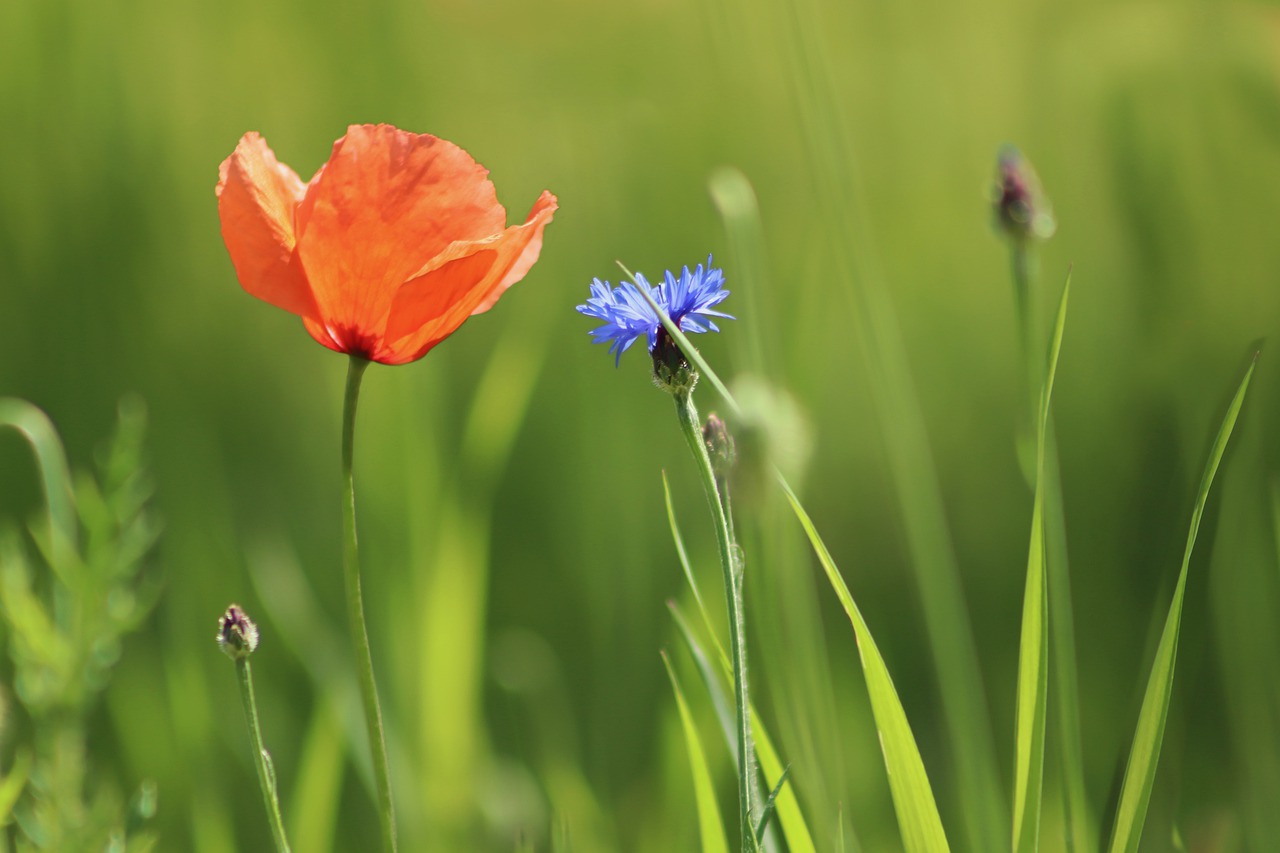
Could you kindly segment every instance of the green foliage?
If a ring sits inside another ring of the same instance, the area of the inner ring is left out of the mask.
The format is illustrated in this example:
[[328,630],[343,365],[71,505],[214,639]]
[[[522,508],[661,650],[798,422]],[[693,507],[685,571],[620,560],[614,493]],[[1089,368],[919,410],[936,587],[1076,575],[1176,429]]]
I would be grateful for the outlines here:
[[1037,408],[1035,485],[1019,656],[1019,673],[1016,710],[1013,850],[1020,852],[1038,850],[1040,825],[1048,686],[1049,636],[1048,626],[1050,617],[1046,568],[1047,558],[1045,507],[1046,495],[1046,456],[1052,391],[1059,357],[1070,286],[1069,275],[1061,298],[1048,355],[1048,362]]
[[1177,583],[1152,665],[1126,767],[1109,848],[1113,853],[1137,851],[1146,818],[1168,717],[1189,567],[1211,487],[1226,450],[1256,366],[1256,353],[1234,394],[1212,445],[1197,492]]
[[154,604],[159,587],[142,572],[158,531],[145,509],[152,487],[141,465],[145,413],[136,399],[121,403],[118,431],[98,459],[98,476],[79,475],[73,484],[67,480],[62,447],[52,427],[35,407],[17,400],[0,400],[1,422],[30,436],[45,483],[48,507],[30,526],[40,556],[30,555],[19,532],[10,525],[0,538],[0,612],[13,665],[15,697],[24,710],[17,763],[2,786],[2,813],[12,813],[18,829],[17,850],[105,850],[126,853],[150,850],[156,839],[144,827],[157,808],[155,786],[146,782],[128,805],[121,802],[115,784],[90,780],[94,769],[86,732],[89,715],[119,658],[124,637],[135,630]]
[[[1280,255],[1274,249],[1280,134],[1275,8],[1266,4],[943,2],[447,3],[387,0],[358,11],[331,0],[106,3],[0,1],[0,364],[0,395],[29,398],[54,417],[74,463],[88,461],[120,396],[136,391],[152,413],[147,445],[167,571],[163,602],[132,636],[91,710],[93,775],[126,789],[156,779],[158,849],[212,853],[270,849],[227,661],[209,649],[214,617],[231,600],[260,615],[265,638],[253,664],[289,827],[304,823],[318,850],[366,850],[373,819],[342,627],[337,463],[343,360],[315,345],[296,320],[243,294],[220,239],[212,189],[218,165],[246,130],[257,130],[307,179],[350,121],[387,121],[458,141],[489,169],[513,223],[545,186],[562,200],[532,274],[420,363],[368,375],[357,458],[371,641],[387,716],[405,849],[466,853],[516,848],[667,853],[695,844],[698,812],[687,798],[688,756],[656,648],[680,642],[661,603],[686,587],[671,547],[655,472],[665,467],[681,519],[702,511],[682,446],[636,348],[616,368],[586,343],[589,324],[571,309],[617,257],[645,274],[714,256],[726,269],[734,327],[702,344],[735,390],[744,371],[786,390],[804,414],[814,446],[803,480],[789,477],[862,607],[916,737],[952,848],[980,852],[1009,846],[1018,626],[1032,501],[1010,446],[1025,392],[1006,253],[984,195],[998,146],[1011,141],[1035,161],[1060,227],[1038,252],[1045,287],[1029,294],[1049,314],[1059,271],[1075,262],[1069,353],[1053,395],[1064,540],[1071,547],[1082,788],[1102,832],[1167,610],[1213,409],[1243,341],[1280,335]],[[1280,471],[1280,387],[1268,353],[1259,364],[1218,488],[1240,489],[1218,514],[1211,500],[1186,586],[1177,671],[1142,846],[1162,850],[1178,825],[1189,849],[1266,849],[1280,834],[1279,524],[1265,491]],[[792,793],[819,850],[896,851],[902,842],[850,627],[783,499],[770,487],[756,508],[740,502],[755,701],[789,776],[778,809]],[[965,674],[934,663],[953,650],[932,640],[922,590],[912,565],[931,561],[901,513],[899,465],[934,479],[932,517],[944,519],[981,673],[971,692],[992,735],[990,787],[959,784],[958,741],[941,680]],[[885,295],[926,436],[881,410],[876,349],[850,318],[857,291]],[[0,517],[32,519],[44,478],[15,434],[0,433]],[[1065,834],[1054,736],[1060,700],[1051,602],[1049,704],[1041,835],[1046,852]],[[19,779],[18,744],[33,744],[7,656],[0,778]],[[685,548],[705,592],[716,579],[709,531],[687,523]],[[723,810],[729,802],[728,751],[703,733]],[[42,604],[53,585],[37,544],[22,548]],[[965,824],[993,804],[993,844],[975,844]],[[711,713],[692,674],[676,666],[700,722]],[[1076,850],[1096,850],[1109,839],[1085,833]],[[42,509],[34,540],[51,541]]]

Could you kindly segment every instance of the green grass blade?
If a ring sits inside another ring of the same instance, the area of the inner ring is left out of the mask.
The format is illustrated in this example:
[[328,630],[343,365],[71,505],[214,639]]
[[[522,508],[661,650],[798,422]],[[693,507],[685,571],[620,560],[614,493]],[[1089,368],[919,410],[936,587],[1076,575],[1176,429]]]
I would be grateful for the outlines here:
[[718,650],[723,657],[723,651],[697,584],[677,520],[667,478],[664,471],[662,475],[665,505],[670,529],[679,560],[687,582],[693,594],[708,633],[716,644]]
[[873,713],[880,736],[881,745],[902,838],[907,853],[950,850],[920,754],[892,680],[869,630],[830,554],[807,513],[789,486],[783,481],[784,491],[811,543],[828,578],[853,626],[865,675]]
[[0,398],[0,427],[10,427],[22,434],[32,447],[38,467],[49,513],[50,525],[50,543],[53,568],[60,571],[65,565],[63,558],[74,552],[77,540],[78,524],[75,508],[70,473],[62,443],[52,422],[42,410],[27,401],[14,398]]
[[[809,829],[800,809],[793,785],[788,784],[778,792],[774,808],[790,853],[813,853],[816,849]],[[773,780],[780,780],[786,771],[773,745],[772,739],[753,705],[751,712],[753,734],[759,766],[767,784],[776,784]]]
[[1170,701],[1184,596],[1189,564],[1211,485],[1238,417],[1257,359],[1256,352],[1233,398],[1213,444],[1197,493],[1177,584],[1152,666],[1126,768],[1109,849],[1112,853],[1137,851],[1154,782]]
[[[679,609],[674,603],[669,603],[674,619],[694,658],[717,713],[727,742],[732,750],[735,744],[729,699],[726,695],[726,682],[731,679],[731,664],[719,641],[712,636],[720,666],[719,675]],[[790,853],[814,853],[816,848],[792,786],[788,785],[779,792],[774,807]],[[768,731],[754,706],[750,711],[757,758],[766,783],[775,785],[785,771]]]
[[341,807],[342,783],[345,772],[345,742],[341,722],[328,697],[321,696],[314,706],[309,727],[302,749],[294,792],[290,805],[289,835],[297,850],[332,850],[337,821]]
[[676,697],[689,756],[699,820],[701,848],[704,853],[728,853],[728,846],[710,772],[695,721],[687,704],[676,675],[665,652],[662,657]]
[[[812,521],[782,474],[775,470],[775,474],[815,551],[833,588],[853,625],[870,695],[900,826],[908,853],[919,851],[949,850],[933,794],[913,735],[887,669],[864,620]],[[741,412],[737,402],[697,349],[646,291],[637,285],[638,290],[688,358],[717,390],[733,412]],[[631,272],[621,267],[634,280]]]
[[1046,438],[1051,395],[1060,352],[1070,285],[1069,275],[1060,302],[1038,409],[1036,481],[1027,568],[1020,646],[1016,712],[1013,850],[1020,852],[1037,850],[1042,793],[1048,682],[1048,606],[1046,564],[1045,481]]
[[1062,482],[1054,425],[1050,417],[1046,439],[1044,514],[1046,523],[1047,587],[1049,606],[1051,700],[1056,716],[1054,722],[1058,737],[1058,749],[1068,830],[1067,851],[1093,850],[1097,836],[1085,786],[1080,717],[1080,694]]
[[769,794],[762,808],[760,818],[756,830],[757,843],[762,843],[770,820],[774,813],[777,799],[790,773],[791,768],[789,764],[783,770],[776,784]]

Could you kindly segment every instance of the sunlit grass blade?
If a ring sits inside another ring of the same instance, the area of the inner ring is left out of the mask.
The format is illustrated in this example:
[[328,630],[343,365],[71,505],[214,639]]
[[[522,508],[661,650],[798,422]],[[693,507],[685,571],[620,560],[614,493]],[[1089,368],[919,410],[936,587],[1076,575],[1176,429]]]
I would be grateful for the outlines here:
[[785,65],[784,82],[789,85],[799,116],[806,153],[805,165],[816,190],[814,199],[828,225],[822,274],[832,281],[822,298],[834,307],[833,298],[843,292],[846,327],[858,348],[869,381],[870,411],[877,422],[907,545],[937,679],[952,768],[946,789],[962,818],[969,847],[986,851],[1004,846],[1008,818],[980,665],[929,434],[890,291],[880,273],[857,153],[862,143],[851,129],[834,56],[822,22],[829,18],[818,0],[791,0],[783,3],[756,3],[773,17]]
[[945,851],[949,848],[931,787],[915,740],[888,670],[869,630],[830,554],[807,513],[789,486],[783,481],[783,489],[854,629],[872,708],[880,736],[882,750],[904,847],[910,853],[921,851]]
[[789,764],[783,770],[776,784],[768,795],[762,808],[759,822],[756,828],[756,837],[758,842],[763,842],[764,836],[774,812],[777,799],[790,774],[791,768]]
[[290,816],[289,835],[298,851],[323,851],[332,849],[337,820],[341,806],[342,782],[345,771],[345,742],[341,723],[328,697],[322,697],[314,706],[300,757],[294,792],[288,812]]
[[[781,473],[775,469],[775,474],[819,559],[830,583],[853,625],[877,725],[903,840],[908,853],[949,849],[934,797],[913,735],[889,673],[868,628],[831,556],[803,506]],[[717,388],[727,405],[736,413],[741,412],[738,403],[698,351],[644,288],[637,285],[637,289],[661,319],[664,327],[703,376]],[[635,278],[624,266],[624,272]]]
[[1067,850],[1090,851],[1096,843],[1096,831],[1085,788],[1080,713],[1080,696],[1073,609],[1066,537],[1066,525],[1060,465],[1054,425],[1051,417],[1047,426],[1046,442],[1044,511],[1047,564],[1046,573],[1049,608],[1051,703],[1054,709],[1064,798],[1069,832]]
[[1236,422],[1258,358],[1255,353],[1232,400],[1213,444],[1197,493],[1178,580],[1148,681],[1127,763],[1109,849],[1112,853],[1137,851],[1154,782],[1170,702],[1188,568],[1210,489]]
[[728,846],[710,772],[695,721],[689,708],[671,663],[664,650],[662,656],[677,702],[689,757],[699,820],[701,848],[705,853],[728,853]]
[[[680,610],[673,602],[669,602],[669,608],[699,670],[717,713],[725,737],[731,751],[735,748],[733,724],[725,683],[731,678],[731,664],[717,638],[711,636],[720,664],[719,676]],[[790,853],[814,853],[815,848],[809,828],[799,806],[793,786],[787,785],[780,790],[774,805],[780,826]],[[780,779],[785,771],[768,731],[753,705],[750,712],[757,758],[764,779],[771,784]]]
[[1014,809],[1013,818],[1013,851],[1037,850],[1041,806],[1048,681],[1048,606],[1046,570],[1045,477],[1047,427],[1053,385],[1060,351],[1070,287],[1069,274],[1058,309],[1037,415],[1037,443],[1036,480],[1023,608],[1016,707]]

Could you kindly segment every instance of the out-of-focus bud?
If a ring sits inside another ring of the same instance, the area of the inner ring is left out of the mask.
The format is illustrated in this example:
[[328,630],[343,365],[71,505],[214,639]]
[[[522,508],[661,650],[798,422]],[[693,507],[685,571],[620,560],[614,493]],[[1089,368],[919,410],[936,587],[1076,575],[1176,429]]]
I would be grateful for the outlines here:
[[238,605],[232,603],[219,619],[216,639],[220,648],[233,660],[247,659],[256,649],[259,642],[259,633],[256,625]]
[[739,506],[759,507],[773,476],[773,467],[778,467],[797,490],[809,456],[811,444],[808,426],[799,407],[787,393],[755,377],[747,376],[736,379],[732,390],[741,410],[735,423],[734,440],[737,461],[732,480]]
[[1033,167],[1013,145],[1004,145],[998,153],[996,182],[993,191],[996,224],[1009,238],[1020,242],[1032,239],[1047,239],[1055,232],[1056,224],[1050,203],[1043,191],[1038,177]]
[[724,479],[733,468],[736,462],[736,452],[733,438],[723,420],[712,412],[708,417],[703,428],[703,436],[710,458],[713,470],[717,478]]

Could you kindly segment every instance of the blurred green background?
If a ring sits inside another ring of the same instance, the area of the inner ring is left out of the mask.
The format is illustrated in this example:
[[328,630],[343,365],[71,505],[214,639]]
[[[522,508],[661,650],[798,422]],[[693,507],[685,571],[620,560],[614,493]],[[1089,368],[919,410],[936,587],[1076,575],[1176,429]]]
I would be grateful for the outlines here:
[[[0,11],[0,395],[26,397],[50,413],[80,468],[111,429],[118,399],[136,392],[149,408],[148,456],[165,533],[152,561],[165,589],[153,616],[129,642],[91,728],[96,773],[126,791],[156,780],[162,850],[264,850],[269,842],[231,665],[212,643],[217,615],[234,600],[260,621],[257,692],[297,849],[370,850],[376,830],[353,705],[340,577],[338,442],[344,359],[314,344],[295,318],[243,294],[221,241],[213,189],[219,165],[246,130],[260,130],[281,160],[308,178],[349,123],[384,122],[453,139],[487,167],[514,222],[545,187],[561,199],[537,267],[496,306],[417,364],[368,372],[358,430],[357,487],[373,649],[390,730],[404,849],[695,850],[697,830],[684,746],[658,649],[678,645],[664,600],[686,596],[661,502],[663,468],[711,600],[720,601],[713,537],[667,398],[652,388],[641,353],[616,368],[575,311],[593,275],[617,281],[615,258],[650,276],[715,255],[735,293],[724,307],[741,318],[698,343],[724,376],[743,370],[743,341],[760,336],[767,376],[795,396],[814,440],[803,495],[880,642],[923,750],[954,846],[966,850],[932,661],[850,307],[846,247],[893,299],[927,425],[981,658],[1005,789],[1010,786],[1017,641],[1031,502],[1012,451],[1022,383],[1005,246],[993,231],[987,199],[998,145],[1014,141],[1037,166],[1060,226],[1039,254],[1041,307],[1047,312],[1073,262],[1073,293],[1055,399],[1072,561],[1087,781],[1094,810],[1104,816],[1119,779],[1160,620],[1167,608],[1203,456],[1252,342],[1280,328],[1280,9],[1270,4],[642,0],[638,2],[211,2],[4,0]],[[1268,489],[1280,467],[1275,353],[1265,352],[1192,567],[1174,701],[1145,846],[1170,850],[1174,826],[1192,850],[1269,850],[1280,838],[1280,568]],[[894,850],[899,842],[851,630],[793,537],[749,556],[753,681],[821,850],[833,849],[839,824],[851,849]],[[707,180],[728,164],[752,181],[763,219],[757,292],[745,294]],[[0,433],[0,515],[27,519],[41,502],[26,446]],[[732,773],[704,694],[687,680],[731,814]],[[813,138],[824,122],[843,127],[851,144],[817,158]]]

